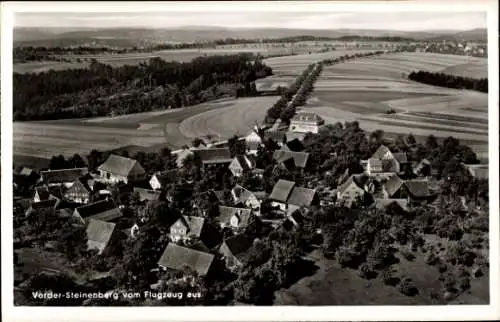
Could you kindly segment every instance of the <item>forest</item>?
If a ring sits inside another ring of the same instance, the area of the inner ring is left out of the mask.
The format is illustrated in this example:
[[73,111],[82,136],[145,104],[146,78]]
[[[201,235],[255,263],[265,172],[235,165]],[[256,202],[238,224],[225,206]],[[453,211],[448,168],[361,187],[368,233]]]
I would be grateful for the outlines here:
[[443,87],[459,89],[466,89],[473,90],[481,92],[488,93],[488,79],[486,78],[477,79],[465,77],[451,75],[442,73],[436,73],[424,71],[414,72],[409,73],[408,78],[411,80],[426,84]]
[[189,62],[168,62],[158,58],[153,58],[147,63],[114,67],[92,60],[88,68],[56,71],[52,70],[37,74],[24,74],[14,73],[13,78],[14,93],[13,98],[14,121],[30,120],[42,120],[116,115],[149,111],[158,109],[177,108],[196,104],[227,95],[235,95],[236,89],[243,96],[241,88],[252,90],[251,83],[257,79],[272,75],[272,69],[263,63],[261,57],[250,54],[238,54],[225,56],[198,57]]

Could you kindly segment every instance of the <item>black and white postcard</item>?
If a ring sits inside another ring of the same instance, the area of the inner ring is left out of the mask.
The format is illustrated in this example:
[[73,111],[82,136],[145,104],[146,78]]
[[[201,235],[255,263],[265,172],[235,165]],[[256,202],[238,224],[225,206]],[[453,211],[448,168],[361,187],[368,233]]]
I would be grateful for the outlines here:
[[107,321],[168,320],[240,321],[261,320],[442,320],[499,318],[498,93],[498,5],[495,1],[453,2],[242,2],[2,3],[2,204],[2,299],[6,321],[103,320]]

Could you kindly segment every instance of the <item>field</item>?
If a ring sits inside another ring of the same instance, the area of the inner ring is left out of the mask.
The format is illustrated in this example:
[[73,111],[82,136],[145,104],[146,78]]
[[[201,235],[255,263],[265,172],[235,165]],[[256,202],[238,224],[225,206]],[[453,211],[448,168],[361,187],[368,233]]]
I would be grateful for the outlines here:
[[[454,136],[466,142],[471,140],[476,142],[472,147],[481,158],[487,158],[488,128],[488,94],[429,86],[407,80],[404,75],[414,70],[443,71],[453,69],[454,73],[464,73],[476,78],[483,77],[487,72],[486,59],[472,57],[422,53],[398,53],[366,58],[326,67],[315,84],[315,89],[304,110],[313,111],[321,115],[327,123],[332,123],[358,120],[362,128],[368,131],[380,129],[390,133],[412,134],[420,136],[434,135],[438,137]],[[391,108],[395,114],[386,114]]]
[[185,144],[189,145],[193,138],[210,134],[226,139],[238,132],[244,134],[249,131],[256,121],[261,121],[269,107],[277,100],[277,96],[267,96],[263,97],[235,99],[224,99],[181,109],[140,113],[123,116],[105,118],[28,122],[15,122],[13,128],[14,146],[14,155],[19,156],[29,156],[43,158],[49,158],[57,153],[69,156],[75,153],[87,154],[91,149],[109,150],[124,146],[140,146],[145,148],[167,146],[175,150]]
[[[306,277],[288,288],[277,292],[274,305],[441,305],[445,303],[431,299],[430,293],[433,291],[438,292],[442,290],[442,283],[438,280],[439,276],[438,268],[427,265],[424,260],[424,254],[418,252],[415,259],[411,263],[396,253],[400,261],[395,267],[396,271],[395,276],[400,277],[404,276],[412,279],[420,293],[413,297],[409,297],[400,293],[397,287],[385,285],[380,276],[371,280],[362,279],[356,270],[341,268],[336,260],[325,259],[319,250],[315,250],[308,257],[318,268],[314,275]],[[488,280],[486,276],[479,279],[471,279],[471,289],[454,300],[451,304],[484,304],[489,303]]]
[[[483,73],[486,69],[485,59],[462,56],[420,53],[398,53],[369,58],[358,59],[354,61],[325,67],[318,80],[311,98],[303,109],[317,112],[329,123],[358,120],[362,128],[368,131],[380,129],[392,136],[411,133],[420,138],[433,134],[439,138],[453,136],[468,144],[485,160],[488,156],[488,109],[487,94],[435,87],[406,80],[403,74],[418,68],[435,71],[454,67],[456,71],[469,72],[473,70],[480,74],[476,67],[482,61]],[[276,96],[220,100],[183,109],[149,112],[109,118],[97,118],[89,120],[68,120],[14,123],[14,153],[18,156],[49,157],[55,154],[87,153],[92,149],[108,150],[124,146],[154,147],[167,146],[176,149],[191,142],[193,138],[209,135],[223,139],[235,134],[246,134],[257,120],[261,122],[267,110],[277,99]],[[273,68],[275,75],[257,82],[258,86],[268,87],[283,83],[291,84],[307,65],[321,59],[332,58],[357,52],[338,50],[333,52],[270,58],[265,61]],[[395,114],[386,114],[388,109],[393,109]]]

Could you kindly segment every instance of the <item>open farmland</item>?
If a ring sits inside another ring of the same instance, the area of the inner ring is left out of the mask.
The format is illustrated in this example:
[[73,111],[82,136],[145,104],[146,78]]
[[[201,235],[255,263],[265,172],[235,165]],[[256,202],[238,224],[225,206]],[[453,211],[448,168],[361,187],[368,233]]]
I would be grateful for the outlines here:
[[[316,112],[325,118],[326,123],[332,123],[357,120],[362,128],[368,131],[380,129],[386,132],[427,136],[432,134],[438,137],[452,136],[465,141],[484,142],[471,146],[481,158],[487,158],[488,130],[488,98],[487,94],[470,91],[435,87],[406,80],[404,75],[414,70],[441,71],[453,69],[467,73],[475,72],[474,77],[478,78],[487,74],[486,59],[471,57],[421,53],[398,53],[360,59],[325,67],[317,82],[312,96],[304,108]],[[393,114],[386,114],[389,109],[393,110]]]
[[211,134],[227,138],[236,132],[245,133],[251,128],[256,120],[261,120],[266,111],[276,100],[276,96],[235,99],[225,99],[180,109],[140,113],[115,117],[105,118],[28,122],[15,122],[13,128],[14,144],[14,154],[22,156],[29,156],[45,158],[58,154],[70,156],[75,153],[86,154],[92,149],[109,150],[124,146],[141,146],[146,148],[166,145],[173,149],[179,148],[185,144],[189,144],[194,137]]

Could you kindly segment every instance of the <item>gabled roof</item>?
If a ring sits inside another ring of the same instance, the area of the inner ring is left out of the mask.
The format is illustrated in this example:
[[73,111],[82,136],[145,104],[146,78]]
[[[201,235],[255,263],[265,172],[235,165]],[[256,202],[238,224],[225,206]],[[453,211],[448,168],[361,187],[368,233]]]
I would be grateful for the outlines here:
[[287,147],[289,151],[300,152],[304,150],[305,148],[301,141],[298,139],[294,139],[289,141],[284,146],[284,147],[286,146]]
[[223,206],[219,206],[219,214],[218,219],[221,224],[226,224],[230,223],[231,218],[235,215],[238,215],[240,221],[240,225],[238,226],[246,226],[251,215],[251,210],[246,208],[242,208]]
[[206,148],[202,149],[197,149],[194,151],[196,156],[199,157],[202,163],[230,163],[232,160],[231,154],[229,148]]
[[73,182],[81,177],[86,175],[88,172],[88,168],[70,168],[72,169],[49,170],[40,172],[41,177],[44,183],[66,183]]
[[81,206],[76,208],[75,211],[78,211],[79,215],[83,218],[85,218],[99,214],[115,208],[115,203],[111,200],[103,200]]
[[430,196],[429,186],[427,180],[408,180],[404,182],[410,194],[414,197],[426,197]]
[[233,162],[237,162],[243,170],[251,170],[255,165],[255,164],[248,156],[244,155],[239,155],[234,157]]
[[270,196],[269,197],[270,199],[286,203],[295,185],[295,182],[293,182],[285,180],[280,179],[274,186]]
[[50,195],[50,193],[48,187],[44,186],[38,186],[40,187],[35,187],[35,193],[38,194],[40,201],[43,201],[48,199]]
[[160,196],[161,192],[159,191],[146,189],[138,187],[134,187],[134,193],[138,193],[139,195],[140,201],[149,200],[158,200]]
[[151,180],[154,176],[162,186],[168,185],[167,184],[176,182],[178,177],[178,172],[176,168],[172,170],[165,171],[161,173],[155,173],[151,178]]
[[487,164],[464,164],[464,165],[472,176],[478,179],[488,180],[489,178],[489,168]]
[[305,168],[309,157],[309,153],[303,152],[297,152],[282,150],[280,149],[273,152],[273,158],[278,162],[282,162],[288,160],[289,158],[293,158],[295,163],[295,166],[299,168]]
[[54,209],[59,205],[60,201],[58,198],[52,196],[45,200],[38,202],[32,202],[30,206],[30,209],[33,210],[43,209],[52,208]]
[[400,177],[396,175],[392,175],[384,184],[384,186],[386,191],[390,197],[392,196],[403,186],[404,182],[403,180],[399,178]]
[[169,243],[158,262],[159,265],[169,269],[182,270],[186,266],[195,271],[202,276],[207,274],[211,266],[214,259],[214,255],[204,252],[177,245],[173,243]]
[[239,234],[230,237],[224,240],[223,245],[224,243],[232,255],[242,262],[246,262],[247,254],[248,250],[252,247],[253,243],[253,239],[248,237],[248,236],[243,234]]
[[324,124],[324,121],[318,114],[309,112],[297,112],[291,120],[291,122],[295,122],[308,123],[316,125],[319,125]]
[[246,141],[246,146],[247,150],[252,151],[257,151],[259,147],[262,143],[260,142],[252,141],[248,141],[247,143]]
[[202,231],[204,226],[205,220],[206,219],[202,217],[192,216],[182,216],[182,217],[178,219],[188,228],[188,235],[192,235],[196,237],[200,237]]
[[91,219],[87,227],[86,231],[88,240],[87,244],[89,249],[97,248],[100,253],[106,248],[110,240],[116,225],[113,223],[106,222],[99,220]]
[[372,168],[382,168],[382,160],[380,159],[375,158],[372,158],[368,159],[368,165]]
[[425,167],[427,166],[431,166],[431,162],[428,160],[424,158],[414,167],[414,172],[418,173],[420,171]]
[[141,165],[137,161],[133,159],[120,156],[113,154],[111,154],[105,162],[98,167],[98,170],[107,172],[126,177],[130,175],[139,173],[140,174],[145,172]]
[[33,169],[26,167],[24,167],[20,170],[22,171],[19,171],[18,175],[23,176],[30,176],[34,173]]
[[339,186],[338,185],[337,191],[338,193],[343,194],[348,187],[353,183],[360,189],[364,190],[362,186],[360,184],[356,179],[356,175],[351,175],[346,181]]
[[93,219],[97,219],[105,222],[112,221],[119,218],[123,216],[123,213],[120,208],[114,208],[109,210],[93,215],[88,218]]
[[387,146],[383,145],[381,145],[372,156],[373,159],[383,159],[383,157],[388,153],[386,152],[391,152],[389,148]]
[[79,186],[80,187],[87,191],[89,193],[91,192],[91,188],[89,186],[88,181],[86,178],[82,177],[83,178],[79,178],[73,182],[73,184],[70,188],[71,190],[71,188]]
[[300,187],[294,187],[291,192],[287,202],[289,204],[297,206],[310,206],[314,198],[316,191],[317,190]]
[[398,170],[397,167],[397,160],[393,159],[385,159],[380,161],[382,161],[382,171],[385,172],[395,172]]
[[237,184],[233,188],[231,192],[232,192],[233,197],[235,204],[240,203],[240,202],[244,203],[250,198],[254,195],[252,192],[245,188]]
[[286,132],[285,135],[286,141],[289,142],[294,140],[298,140],[302,142],[304,139],[306,135],[306,133],[296,132]]
[[279,143],[283,141],[285,137],[285,131],[277,130],[269,130],[264,132],[264,140],[271,139]]
[[395,203],[396,204],[404,211],[408,211],[408,200],[406,199],[374,199],[374,204],[377,209],[385,209],[390,205]]

